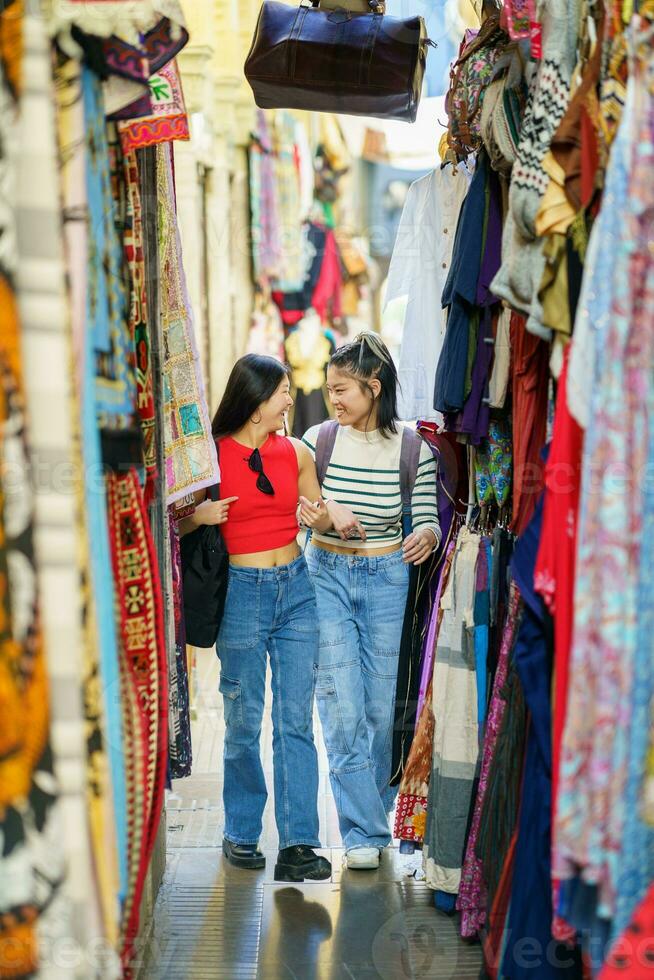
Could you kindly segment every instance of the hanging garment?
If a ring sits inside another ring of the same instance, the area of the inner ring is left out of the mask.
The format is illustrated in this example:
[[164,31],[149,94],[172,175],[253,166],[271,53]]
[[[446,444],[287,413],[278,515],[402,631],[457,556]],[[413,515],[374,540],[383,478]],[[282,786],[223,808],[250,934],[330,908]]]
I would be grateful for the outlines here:
[[263,110],[258,109],[256,115],[256,123],[249,151],[250,207],[251,211],[251,242],[254,276],[256,281],[260,283],[275,277],[279,272],[282,254],[275,182],[275,169],[271,136],[266,115]]
[[500,511],[505,507],[509,500],[511,489],[512,457],[512,447],[509,422],[505,419],[495,419],[490,422],[488,436],[483,440],[475,453],[474,462],[476,497],[479,506],[488,508],[494,501]]
[[461,913],[461,935],[465,938],[473,938],[486,920],[486,892],[481,873],[481,861],[475,853],[490,766],[506,705],[504,690],[508,670],[509,656],[520,621],[522,607],[519,593],[516,586],[512,584],[508,612],[497,669],[486,723],[479,781],[462,873],[457,907]]
[[[24,367],[24,351],[15,281],[21,259],[32,258],[36,235],[32,235],[27,249],[24,236],[29,217],[19,170],[23,153],[28,150],[18,112],[24,110],[30,120],[46,95],[46,46],[32,50],[31,18],[24,18],[21,3],[6,6],[0,14],[0,718],[0,978],[31,976],[39,961],[36,919],[51,900],[64,875],[61,851],[57,849],[61,828],[50,736],[49,681],[40,612],[41,600],[35,553],[35,497],[32,479],[33,450],[28,429],[30,402]],[[20,281],[22,303],[26,301],[25,276]],[[30,95],[24,94],[23,79],[29,79]]]
[[636,909],[628,925],[619,938],[614,949],[609,952],[605,963],[598,976],[598,980],[650,980],[654,972],[654,883]]
[[502,980],[500,969],[507,938],[506,931],[506,925],[510,904],[517,833],[517,829],[511,837],[502,866],[500,879],[495,894],[488,910],[487,921],[481,932],[481,939],[483,948],[485,977],[495,980]]
[[[293,436],[300,438],[312,427],[320,424],[331,416],[326,386],[326,371],[329,360],[336,347],[321,328],[317,330],[314,342],[312,337],[304,335],[302,321],[299,326],[290,332],[285,342],[286,359],[292,371],[291,379],[292,383],[291,394],[295,402],[289,414],[289,426]],[[306,343],[311,338],[311,344]]]
[[440,420],[440,414],[435,412],[433,406],[434,379],[445,332],[446,317],[441,308],[441,298],[450,266],[458,217],[471,178],[465,166],[438,168],[410,185],[397,232],[386,285],[385,306],[397,299],[406,297],[398,372],[400,387],[398,412],[401,419]]
[[489,407],[499,409],[504,408],[509,388],[511,357],[511,346],[510,333],[511,313],[509,309],[503,308],[500,313],[496,323],[495,340],[493,351],[493,363],[491,375],[489,381]]
[[[190,140],[190,127],[183,92],[181,75],[176,61],[172,60],[160,68],[150,76],[148,97],[149,107],[145,100],[128,107],[120,113],[121,119],[117,124],[122,148],[125,153],[130,151],[174,141],[175,140]],[[139,118],[131,119],[132,113]]]
[[340,319],[342,315],[342,288],[343,278],[339,253],[334,232],[331,228],[326,230],[325,249],[318,279],[312,295],[310,305],[319,315],[323,323],[327,324],[336,319]]
[[145,472],[145,500],[146,506],[153,500],[157,471],[155,433],[155,415],[150,344],[148,332],[148,316],[143,243],[142,213],[137,154],[132,151],[124,156],[124,177],[127,194],[127,215],[123,238],[123,244],[130,271],[130,305],[129,324],[135,355],[136,369],[137,407],[143,441],[143,460]]
[[[84,495],[92,544],[89,552],[91,583],[97,631],[98,663],[90,644],[87,649],[85,707],[95,737],[89,740],[89,787],[95,858],[103,896],[104,914],[107,927],[115,915],[114,849],[107,846],[114,828],[106,810],[113,793],[121,897],[126,893],[127,844],[124,744],[120,700],[109,693],[120,690],[118,644],[104,481],[90,475],[104,472],[99,428],[129,425],[134,408],[135,386],[126,316],[126,295],[122,287],[122,250],[115,227],[109,165],[109,156],[100,81],[88,67],[82,66],[81,79],[84,112],[86,193],[90,226],[93,231],[88,240],[86,276],[88,284],[83,345],[83,374],[81,390],[83,456],[85,465]],[[105,773],[107,755],[111,768],[111,784]]]
[[434,393],[434,408],[440,412],[459,412],[463,407],[466,395],[466,377],[469,359],[470,320],[477,315],[475,311],[480,269],[484,248],[484,230],[487,199],[486,191],[489,169],[487,156],[483,150],[479,155],[477,166],[461,209],[457,225],[451,265],[441,299],[443,308],[448,308],[446,331],[437,366]]
[[481,313],[477,331],[476,347],[472,364],[470,388],[462,411],[458,414],[446,413],[445,418],[445,425],[448,431],[467,434],[469,444],[477,446],[488,435],[490,415],[489,406],[489,375],[493,354],[493,346],[492,319],[490,310],[486,309]]
[[568,348],[564,356],[564,364],[559,381],[552,440],[545,469],[545,495],[542,532],[534,574],[535,589],[543,598],[554,621],[555,642],[552,741],[552,791],[554,800],[557,792],[561,741],[566,711],[569,676],[569,661],[573,622],[574,578],[583,432],[567,410],[567,386]]
[[[180,542],[178,531],[178,523],[185,515],[184,510],[176,510],[174,520],[170,519],[170,550],[172,570],[172,584],[176,667],[174,682],[168,695],[172,706],[174,721],[169,730],[169,778],[183,778],[191,775],[192,765],[191,723],[190,716],[190,684],[185,630]],[[188,509],[191,514],[194,504]]]
[[478,739],[477,696],[473,630],[476,568],[481,538],[464,526],[458,537],[448,584],[441,600],[443,614],[436,653],[433,682],[433,710],[435,721],[432,768],[429,791],[427,828],[423,856],[427,882],[433,888],[451,895],[458,893],[463,859],[468,818],[479,750]]
[[327,234],[327,227],[323,224],[319,224],[315,222],[307,222],[302,229],[302,248],[304,259],[304,278],[299,288],[294,291],[273,290],[272,297],[280,311],[284,325],[290,326],[298,323],[312,304],[312,300],[320,275],[326,248]]
[[282,292],[293,292],[301,288],[305,273],[304,254],[301,245],[302,230],[301,195],[300,177],[296,163],[295,138],[296,119],[288,112],[284,110],[273,113],[272,138],[275,182],[277,197],[277,211],[281,236],[281,260],[275,287]]
[[[625,493],[614,477],[615,472],[642,473],[649,460],[647,421],[652,409],[652,384],[649,369],[654,353],[649,325],[654,266],[647,244],[652,237],[652,192],[646,176],[654,153],[650,60],[634,62],[624,113],[607,168],[604,200],[595,228],[602,241],[599,260],[588,276],[598,312],[590,421],[584,445],[575,602],[574,636],[571,655],[568,710],[564,732],[554,840],[556,876],[569,877],[580,867],[585,881],[598,885],[598,915],[623,929],[628,911],[622,905],[616,918],[616,888],[620,877],[630,737],[634,708],[632,696],[638,648],[638,592],[641,550],[646,545],[642,533],[644,495],[636,491]],[[617,246],[605,252],[607,240]]]
[[513,441],[514,463],[512,521],[511,530],[517,537],[524,531],[533,513],[537,498],[542,489],[542,462],[540,456],[546,437],[548,388],[549,380],[549,348],[543,340],[527,332],[523,317],[513,313],[511,327],[511,343],[513,354]]
[[107,479],[107,500],[112,564],[121,641],[124,652],[121,665],[122,689],[125,695],[123,710],[125,714],[139,713],[145,753],[143,772],[145,779],[142,810],[138,813],[130,812],[130,886],[123,909],[123,931],[121,956],[126,969],[130,962],[139,928],[141,898],[160,821],[167,766],[167,708],[166,657],[161,586],[158,565],[147,515],[136,470],[124,474],[108,474]]
[[483,729],[485,722],[487,706],[487,664],[489,644],[490,604],[490,582],[492,567],[492,552],[490,538],[483,537],[480,549],[475,589],[474,618],[474,633],[475,661],[477,680],[477,699],[480,745],[483,744]]
[[427,686],[418,707],[418,720],[413,741],[404,767],[397,800],[394,835],[397,839],[421,842],[424,838],[426,828],[427,796],[432,764],[432,751],[434,724],[432,705],[433,661],[439,628],[443,613],[440,603],[440,599],[449,577],[455,544],[451,542],[444,560],[433,603],[426,648],[431,654],[426,656],[429,666],[422,676],[428,676]]
[[493,291],[509,305],[527,316],[527,330],[548,340],[549,333],[542,323],[542,313],[537,294],[542,277],[544,260],[541,240],[536,237],[535,221],[539,206],[548,184],[548,177],[543,167],[543,160],[552,137],[565,112],[570,99],[570,80],[576,62],[579,19],[577,0],[554,0],[538,11],[542,28],[542,58],[530,66],[528,72],[529,94],[518,146],[517,158],[512,170],[509,198],[509,209],[503,235],[502,266],[493,283]]
[[197,348],[195,343],[192,312],[187,290],[176,214],[170,144],[157,146],[157,186],[159,210],[159,259],[161,274],[160,306],[165,355],[164,368],[165,437],[167,503],[171,504],[186,495],[219,482],[219,471]]
[[399,783],[410,749],[419,716],[418,708],[423,648],[423,624],[438,584],[441,567],[455,533],[456,502],[461,496],[459,485],[465,473],[463,462],[464,454],[460,445],[453,441],[453,437],[445,433],[435,434],[432,423],[421,423],[418,427],[421,437],[427,442],[436,461],[436,489],[438,522],[440,530],[439,543],[428,567],[423,569],[428,575],[421,575],[420,603],[412,620],[406,619],[398,670],[393,738],[392,785]]
[[[542,603],[533,586],[535,565],[542,525],[543,495],[524,535],[518,540],[512,562],[512,571],[524,602],[523,615],[517,634],[513,657],[529,713],[529,718],[517,837],[514,860],[510,908],[506,928],[507,938],[500,975],[517,980],[531,978],[537,965],[539,980],[554,980],[559,977],[580,980],[581,974],[578,950],[573,954],[567,946],[554,944],[552,934],[551,841],[551,682],[552,652],[547,637],[551,630]],[[545,952],[535,962],[521,955],[525,938],[534,943],[534,948]]]
[[[58,63],[55,89],[58,148],[45,143],[28,149],[21,172],[25,180],[24,195],[33,229],[34,187],[41,188],[38,243],[25,236],[26,255],[38,254],[40,262],[23,264],[26,299],[22,325],[30,399],[31,430],[36,454],[52,461],[52,466],[76,474],[69,503],[64,507],[58,486],[41,487],[36,499],[40,546],[38,571],[44,598],[43,606],[51,690],[56,773],[61,787],[63,819],[62,848],[69,859],[68,878],[63,887],[61,903],[55,903],[40,927],[45,940],[51,943],[64,936],[80,954],[79,980],[84,974],[84,951],[101,936],[108,941],[99,968],[109,976],[118,976],[116,886],[111,885],[111,918],[102,920],[102,883],[113,878],[114,845],[97,832],[96,811],[112,826],[119,811],[106,815],[112,797],[102,796],[108,764],[94,706],[99,688],[97,658],[100,645],[92,576],[83,475],[89,450],[73,423],[82,416],[82,384],[93,396],[93,368],[86,328],[87,276],[87,187],[85,169],[84,107],[79,62]],[[53,104],[50,49],[43,30],[40,49],[43,62],[41,78],[47,79],[47,107]],[[41,112],[29,131],[46,137],[55,127],[43,125]],[[127,880],[126,860],[118,864],[121,884]],[[64,243],[60,238],[60,208],[64,204]],[[79,605],[70,605],[70,595],[79,595]],[[54,425],[53,406],[61,406]],[[95,421],[92,407],[85,414]],[[47,336],[47,359],[42,355]],[[57,148],[60,168],[57,182]]]

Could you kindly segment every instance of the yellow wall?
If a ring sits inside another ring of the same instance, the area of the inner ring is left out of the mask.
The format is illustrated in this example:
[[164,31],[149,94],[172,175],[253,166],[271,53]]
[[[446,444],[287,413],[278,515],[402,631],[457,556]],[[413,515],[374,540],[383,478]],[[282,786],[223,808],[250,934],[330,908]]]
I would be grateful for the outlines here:
[[[260,7],[259,0],[182,0],[190,40],[179,59],[192,134],[190,143],[175,143],[175,153],[180,222],[185,264],[199,345],[204,362],[210,410],[216,406],[232,364],[245,350],[253,299],[248,239],[249,223],[247,145],[254,121],[255,105],[242,71]],[[205,195],[208,289],[203,289],[203,179]]]

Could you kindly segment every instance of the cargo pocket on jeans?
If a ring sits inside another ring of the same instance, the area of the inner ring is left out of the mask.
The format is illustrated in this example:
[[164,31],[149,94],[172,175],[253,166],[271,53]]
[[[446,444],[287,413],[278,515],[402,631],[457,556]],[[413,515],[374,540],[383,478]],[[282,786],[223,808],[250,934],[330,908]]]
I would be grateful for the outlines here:
[[225,723],[227,727],[242,727],[243,723],[243,711],[240,681],[231,680],[221,674],[219,686],[219,690],[224,699],[224,709]]
[[347,755],[349,751],[344,728],[335,681],[333,675],[316,668],[316,675],[315,696],[318,707],[323,736],[328,754],[332,764],[332,757]]

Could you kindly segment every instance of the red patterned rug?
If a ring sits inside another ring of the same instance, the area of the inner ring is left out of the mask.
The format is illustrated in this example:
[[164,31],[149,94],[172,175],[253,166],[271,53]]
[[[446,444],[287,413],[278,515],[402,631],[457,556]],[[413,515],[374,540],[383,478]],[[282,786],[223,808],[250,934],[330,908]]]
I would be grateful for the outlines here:
[[167,669],[162,592],[156,554],[137,472],[133,469],[125,474],[109,474],[107,481],[108,512],[114,574],[122,645],[121,656],[122,687],[127,696],[123,700],[123,715],[126,738],[133,737],[134,752],[126,753],[127,772],[130,885],[123,912],[123,942],[121,954],[126,978],[130,973],[130,964],[138,931],[141,898],[161,814],[167,769]]

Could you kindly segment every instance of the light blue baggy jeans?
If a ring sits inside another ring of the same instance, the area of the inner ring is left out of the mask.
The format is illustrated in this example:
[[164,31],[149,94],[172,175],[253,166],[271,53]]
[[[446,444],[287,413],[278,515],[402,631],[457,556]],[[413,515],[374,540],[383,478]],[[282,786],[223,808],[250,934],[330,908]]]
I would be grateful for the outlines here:
[[267,569],[230,567],[227,599],[217,645],[221,666],[220,689],[223,695],[225,713],[224,774],[225,837],[236,844],[256,844],[260,837],[267,792],[260,756],[260,736],[264,708],[267,655],[271,662],[273,698],[273,751],[275,814],[280,848],[301,844],[320,847],[317,801],[319,780],[317,755],[313,733],[313,714],[315,669],[318,653],[317,615],[314,588],[308,573],[304,556],[285,566]]
[[330,779],[338,813],[341,835],[346,848],[365,846],[386,847],[391,841],[388,816],[394,804],[395,790],[390,787],[394,702],[400,645],[410,570],[403,560],[401,551],[380,557],[343,556],[310,545],[307,551],[307,561],[315,587],[320,627],[320,642],[316,686],[316,697],[330,765]]

